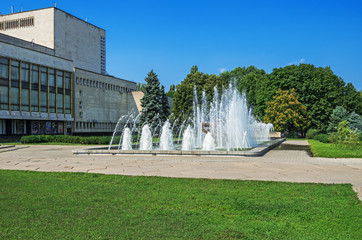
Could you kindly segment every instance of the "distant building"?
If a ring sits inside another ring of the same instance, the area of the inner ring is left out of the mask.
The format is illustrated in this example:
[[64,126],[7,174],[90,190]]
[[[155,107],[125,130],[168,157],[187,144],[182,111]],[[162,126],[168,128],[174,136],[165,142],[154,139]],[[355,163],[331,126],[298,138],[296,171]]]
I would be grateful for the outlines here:
[[104,30],[54,7],[5,15],[0,15],[0,135],[51,134],[108,134],[112,132],[120,116],[125,114],[133,109],[137,112],[137,107],[131,92],[136,90],[136,83],[111,76],[106,74],[106,35]]

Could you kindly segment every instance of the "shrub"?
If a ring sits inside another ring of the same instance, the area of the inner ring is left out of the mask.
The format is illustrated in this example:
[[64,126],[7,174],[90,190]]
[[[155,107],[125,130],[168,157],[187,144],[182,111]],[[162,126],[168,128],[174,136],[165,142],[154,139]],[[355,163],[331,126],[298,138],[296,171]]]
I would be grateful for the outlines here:
[[315,135],[313,139],[314,139],[321,142],[325,143],[329,143],[330,141],[330,136],[327,134],[317,134],[319,135]]
[[[29,136],[25,136],[21,137],[20,142],[24,144],[31,143],[35,143],[56,142],[66,143],[81,144],[101,144],[106,145],[110,143],[111,137],[107,136],[102,136],[98,137],[92,136],[94,137],[82,137],[78,136],[60,135],[27,135]],[[119,137],[115,137],[114,142],[119,142]]]
[[309,139],[315,139],[313,138],[321,132],[317,129],[308,129],[307,133],[306,134],[306,138]]

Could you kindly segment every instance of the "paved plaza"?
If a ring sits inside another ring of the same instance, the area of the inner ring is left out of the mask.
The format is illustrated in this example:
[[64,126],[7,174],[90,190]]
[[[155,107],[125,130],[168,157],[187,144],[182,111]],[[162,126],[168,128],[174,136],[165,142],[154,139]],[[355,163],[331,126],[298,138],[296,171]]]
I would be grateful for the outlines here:
[[79,155],[73,154],[73,150],[92,148],[87,146],[40,145],[22,146],[0,149],[0,169],[7,169],[52,172],[82,172],[139,176],[156,176],[190,178],[233,179],[296,182],[335,183],[351,183],[362,201],[362,159],[340,158],[336,159],[311,157],[307,150],[308,142],[300,140],[296,141],[288,140],[261,157],[231,157],[197,156],[163,156],[141,155]]

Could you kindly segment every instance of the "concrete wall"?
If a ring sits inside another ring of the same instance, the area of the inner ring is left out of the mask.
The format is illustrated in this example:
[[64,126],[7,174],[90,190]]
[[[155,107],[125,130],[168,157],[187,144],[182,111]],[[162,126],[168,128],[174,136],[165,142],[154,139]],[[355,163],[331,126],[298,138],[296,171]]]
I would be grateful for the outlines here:
[[34,17],[34,26],[24,27],[25,28],[8,29],[4,31],[0,31],[1,33],[18,38],[22,39],[29,42],[33,42],[37,44],[45,46],[49,48],[54,48],[54,8],[47,8],[38,10],[23,12],[6,15],[0,16],[0,22],[5,21],[13,20],[23,18]]
[[[136,83],[120,79],[110,76],[99,74],[76,68],[74,76],[74,117],[76,125],[74,132],[82,133],[91,132],[111,132],[118,120],[122,115],[126,115],[129,111],[133,111],[137,112],[137,108],[132,95],[131,90],[136,90]],[[87,123],[96,123],[95,125],[91,124],[92,127],[77,127],[77,125]],[[105,128],[99,127],[99,124],[111,123],[111,126]]]
[[54,47],[57,55],[63,57],[72,59],[74,61],[74,65],[78,68],[84,69],[98,73],[101,73],[101,48],[100,41],[101,37],[105,37],[105,30],[99,28],[64,12],[58,9],[55,9],[55,20],[54,43]]
[[51,7],[53,8],[49,8],[12,14],[0,16],[0,22],[30,17],[34,17],[34,26],[23,27],[14,29],[0,30],[0,33],[30,42],[41,45],[54,50],[54,54],[59,57],[73,60],[75,68],[76,67],[99,73],[101,73],[101,36],[105,39],[106,35],[104,30],[93,25],[67,13],[59,9]]
[[25,45],[15,45],[10,42],[3,42],[0,37],[0,56],[8,57],[30,63],[37,64],[49,67],[67,71],[72,72],[73,70],[73,61],[61,58],[60,58],[50,54],[44,54],[44,52],[36,51],[37,50],[32,50],[30,46],[27,49]]

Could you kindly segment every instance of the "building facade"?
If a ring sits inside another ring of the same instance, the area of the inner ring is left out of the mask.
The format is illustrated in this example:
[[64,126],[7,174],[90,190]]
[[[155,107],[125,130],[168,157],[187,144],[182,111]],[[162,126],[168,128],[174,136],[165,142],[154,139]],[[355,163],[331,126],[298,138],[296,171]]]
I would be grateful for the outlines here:
[[56,8],[43,9],[0,16],[0,135],[51,134],[108,134],[112,131],[120,116],[137,108],[131,93],[136,89],[136,83],[108,75],[106,75],[105,34],[104,30]]

